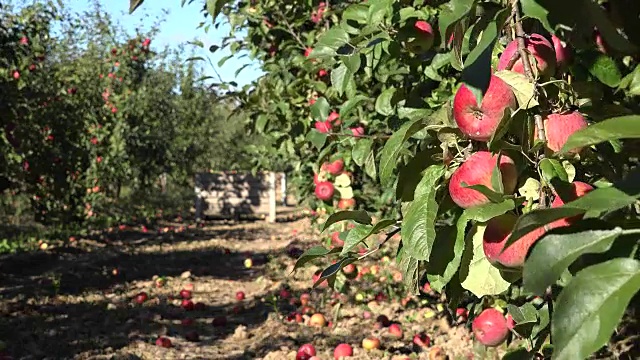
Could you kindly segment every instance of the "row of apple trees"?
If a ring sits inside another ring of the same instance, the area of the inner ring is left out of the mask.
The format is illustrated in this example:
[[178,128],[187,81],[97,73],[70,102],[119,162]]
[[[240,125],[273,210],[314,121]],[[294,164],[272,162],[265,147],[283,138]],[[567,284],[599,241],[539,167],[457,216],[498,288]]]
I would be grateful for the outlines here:
[[[130,193],[153,189],[150,193],[158,193],[156,184],[161,174],[167,174],[171,182],[185,184],[196,171],[242,165],[242,156],[236,134],[244,130],[226,117],[236,107],[198,80],[201,76],[199,69],[193,65],[185,66],[185,57],[169,50],[153,48],[153,39],[157,32],[156,27],[133,35],[127,33],[96,5],[87,13],[75,14],[53,2],[42,1],[26,6],[0,5],[0,186],[3,220],[12,219],[20,209],[23,218],[34,216],[37,221],[52,225],[65,225],[104,220],[112,215],[113,202],[118,199],[123,191]],[[232,138],[236,145],[228,146]]]
[[[233,54],[248,54],[261,62],[266,75],[236,94],[250,117],[249,132],[270,137],[269,146],[253,146],[258,167],[291,166],[300,176],[309,197],[339,208],[326,219],[323,230],[348,221],[357,225],[343,234],[344,246],[330,248],[316,247],[301,255],[297,267],[321,256],[336,261],[324,270],[321,278],[337,284],[341,268],[362,258],[356,248],[364,244],[372,251],[386,243],[388,234],[401,233],[397,259],[409,287],[416,292],[425,277],[433,290],[445,293],[452,308],[469,292],[477,298],[469,306],[472,321],[492,307],[499,308],[502,319],[491,319],[494,335],[472,326],[477,341],[494,347],[511,338],[509,357],[521,359],[548,356],[554,359],[582,359],[594,354],[619,354],[626,337],[633,333],[623,320],[637,313],[637,293],[640,288],[639,223],[640,171],[638,165],[640,126],[638,99],[640,92],[640,4],[630,0],[447,0],[289,1],[261,0],[236,2],[217,0],[198,2],[210,24],[229,23],[232,31],[218,47],[228,47]],[[143,2],[132,0],[132,11]]]

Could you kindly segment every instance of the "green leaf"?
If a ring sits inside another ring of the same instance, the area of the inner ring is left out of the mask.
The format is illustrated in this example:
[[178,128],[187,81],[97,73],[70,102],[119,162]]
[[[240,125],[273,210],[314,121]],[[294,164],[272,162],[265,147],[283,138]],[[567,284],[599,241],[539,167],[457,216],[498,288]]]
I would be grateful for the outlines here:
[[332,27],[321,36],[316,45],[327,47],[335,51],[349,42],[349,36],[347,32],[342,29],[338,27]]
[[451,34],[450,30],[456,23],[460,21],[471,12],[475,4],[476,0],[452,0],[454,1],[449,1],[442,5],[440,15],[438,21],[442,44],[446,44]]
[[356,164],[361,167],[363,166],[365,162],[367,157],[371,151],[372,146],[373,144],[373,140],[365,138],[363,139],[359,139],[354,146],[352,150],[352,158]]
[[342,15],[342,20],[351,20],[355,21],[360,24],[366,24],[368,19],[368,7],[363,4],[353,4],[346,8]]
[[477,191],[481,193],[487,197],[492,203],[500,203],[505,200],[505,195],[500,193],[496,192],[484,185],[468,185],[463,181],[461,184],[462,187],[472,189]]
[[[341,269],[357,260],[356,258],[346,257],[348,258],[343,258],[338,261],[334,264],[331,265],[322,271],[318,280],[314,283],[313,287],[315,288],[325,280],[335,276]],[[330,283],[333,281],[328,281],[332,287],[334,286]]]
[[402,247],[398,256],[399,261],[398,266],[402,272],[404,282],[408,292],[415,295],[419,294],[419,266],[420,262],[414,258],[409,255],[405,254]]
[[393,171],[397,165],[397,160],[405,142],[407,140],[413,135],[424,127],[424,124],[419,120],[414,120],[406,123],[399,129],[392,134],[385,144],[384,148],[382,149],[380,163],[380,179],[381,185],[385,187],[390,185],[391,177]]
[[376,26],[383,22],[386,15],[390,13],[392,9],[391,7],[394,0],[369,0],[368,24],[372,26]]
[[129,13],[131,14],[140,6],[141,6],[144,0],[130,0],[130,4]]
[[327,139],[327,134],[322,133],[314,129],[313,129],[307,133],[307,141],[311,142],[317,149],[321,149],[325,144]]
[[352,220],[360,224],[370,225],[372,224],[372,220],[370,216],[366,211],[362,210],[350,210],[348,211],[341,211],[331,214],[323,226],[322,231],[325,231],[327,228],[335,223],[346,220]]
[[[438,274],[430,273],[429,278],[432,288],[439,292],[449,283],[460,267],[462,258],[465,248],[466,228],[470,221],[486,222],[495,217],[503,214],[515,208],[516,202],[512,199],[508,199],[499,204],[491,203],[467,209],[466,208],[458,219],[456,225],[456,231],[452,257],[451,259],[447,258],[448,262],[441,267],[443,268],[438,270]],[[442,263],[445,257],[438,253],[434,250],[429,261],[430,266],[435,264]],[[447,237],[442,240],[447,242],[441,246],[434,246],[434,249],[440,249],[440,251],[445,251],[446,246],[450,247],[451,238]]]
[[222,67],[229,59],[233,58],[234,55],[233,54],[225,56],[218,61],[218,67]]
[[544,7],[539,4],[537,0],[520,0],[521,4],[522,11],[525,16],[533,18],[538,19],[546,29],[550,32],[555,32],[555,28],[549,23],[548,18],[549,11]]
[[629,116],[624,116],[611,118],[595,124],[591,125],[586,128],[576,132],[571,135],[559,153],[565,153],[578,147],[584,147],[593,145],[608,141],[620,139],[640,138],[640,115],[631,115]]
[[342,56],[341,59],[342,59],[344,64],[347,68],[352,74],[356,74],[358,71],[361,65],[361,61],[360,54],[357,53],[349,56]]
[[422,178],[422,173],[427,167],[433,163],[432,156],[439,152],[437,149],[426,149],[417,153],[405,166],[401,168],[398,174],[398,178],[396,190],[396,198],[406,202],[414,200],[414,195],[415,189]]
[[403,222],[401,233],[404,249],[407,254],[419,260],[428,260],[436,237],[435,220],[438,210],[438,204],[436,200],[436,195],[439,181],[446,171],[444,165],[431,165],[426,171],[415,192],[414,199],[407,208]]
[[325,97],[321,97],[316,100],[316,102],[310,107],[312,118],[317,121],[325,121],[329,114],[330,107],[328,102]]
[[375,180],[377,177],[377,171],[375,159],[375,155],[374,150],[370,150],[372,151],[370,152],[365,160],[364,169],[366,174]]
[[588,65],[589,72],[594,76],[601,82],[606,85],[613,88],[618,86],[622,80],[622,76],[617,66],[616,62],[612,58],[604,54],[600,54],[590,61]]
[[510,86],[513,91],[519,105],[519,108],[524,109],[529,109],[539,105],[535,91],[535,84],[528,80],[525,75],[509,70],[501,70],[493,74],[501,79]]
[[218,15],[224,6],[225,5],[231,1],[229,0],[207,0],[206,3],[206,8],[209,14],[212,18],[212,21],[215,22],[215,20]]
[[546,181],[550,183],[554,178],[558,178],[565,182],[569,182],[568,175],[563,165],[558,160],[554,159],[544,158],[540,163],[539,168],[542,176]]
[[558,297],[552,320],[551,331],[554,341],[553,360],[562,360],[585,359],[608,342],[631,299],[640,289],[640,261],[626,258],[616,258],[581,270],[563,290]]
[[378,233],[388,227],[397,223],[395,220],[385,219],[380,221],[373,226],[363,225],[359,225],[349,231],[345,241],[341,255],[344,256],[359,244],[368,238],[372,235]]
[[389,116],[393,115],[395,111],[395,106],[391,103],[396,90],[395,88],[388,88],[381,93],[377,98],[375,104],[375,110],[380,114],[385,116]]
[[344,118],[361,102],[369,99],[369,98],[363,95],[358,95],[348,100],[341,106],[340,111],[340,118]]
[[616,238],[623,233],[622,229],[615,228],[608,230],[596,230],[582,231],[569,234],[548,234],[536,243],[525,263],[523,273],[523,278],[525,289],[535,294],[543,295],[547,287],[555,283],[569,266],[582,255],[588,253],[602,253],[608,251]]
[[471,239],[471,243],[473,247],[473,253],[472,257],[469,261],[468,271],[460,271],[460,279],[462,287],[472,293],[479,298],[486,295],[497,295],[502,293],[508,289],[510,285],[502,276],[499,270],[490,263],[487,259],[483,249],[483,236],[486,225],[480,224],[476,224],[471,230],[467,236]]
[[342,96],[347,86],[348,82],[352,80],[353,74],[344,64],[340,64],[339,66],[331,71],[331,82],[333,87],[337,90],[339,95]]
[[294,267],[294,271],[305,265],[307,263],[317,258],[324,257],[331,254],[335,254],[340,252],[341,248],[337,247],[330,249],[328,249],[322,246],[317,246],[309,249],[302,254],[298,259]]
[[511,304],[507,305],[508,312],[512,317],[514,321],[517,325],[529,323],[537,323],[538,320],[537,311],[534,305],[530,303],[526,303],[520,307]]

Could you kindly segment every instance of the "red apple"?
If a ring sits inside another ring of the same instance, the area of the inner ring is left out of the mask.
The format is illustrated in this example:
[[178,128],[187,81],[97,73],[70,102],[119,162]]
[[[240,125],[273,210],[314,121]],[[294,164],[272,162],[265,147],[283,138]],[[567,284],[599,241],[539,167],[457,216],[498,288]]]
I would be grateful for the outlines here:
[[350,128],[351,131],[353,136],[356,137],[361,137],[364,135],[365,131],[364,127],[362,126],[356,126],[358,127],[354,127]]
[[516,325],[516,324],[511,314],[507,314],[506,317],[507,326],[509,330],[513,330]]
[[463,322],[467,320],[468,314],[468,313],[467,309],[463,308],[457,308],[456,311],[456,316],[457,320]]
[[196,330],[191,330],[193,331],[190,331],[185,334],[185,339],[190,342],[197,342],[200,340],[199,335]]
[[508,213],[492,218],[487,224],[483,237],[483,249],[486,256],[489,261],[494,264],[498,263],[506,267],[513,268],[518,268],[523,266],[530,247],[545,234],[545,229],[541,227],[533,230],[518,240],[503,251],[504,246],[509,237],[518,217],[510,213]]
[[297,352],[296,356],[296,360],[308,360],[312,357],[316,355],[316,351],[315,347],[311,344],[308,343],[301,346],[300,347]]
[[281,289],[279,293],[279,297],[282,299],[287,299],[291,297],[291,292],[289,290],[285,289]]
[[[493,155],[489,152],[485,151],[478,151],[470,156],[453,174],[449,183],[449,192],[453,201],[459,206],[463,208],[468,208],[488,203],[489,199],[477,190],[466,188],[462,186],[463,181],[467,186],[476,185],[484,185],[492,190],[491,180],[493,171],[497,164],[497,155]],[[500,170],[502,177],[503,188],[505,194],[512,194],[515,190],[517,183],[517,170],[515,164],[511,158],[504,154],[500,158]]]
[[423,333],[418,333],[420,334],[415,334],[413,338],[413,342],[416,346],[420,347],[425,348],[429,347],[431,343],[431,340],[429,336]]
[[313,315],[312,315],[309,321],[309,325],[311,326],[318,327],[322,327],[326,326],[326,320],[323,314],[317,313]]
[[418,20],[414,25],[415,35],[416,33],[415,39],[408,44],[409,50],[415,53],[423,53],[431,49],[434,41],[434,32],[433,28],[430,23],[423,20]]
[[[591,185],[583,182],[575,181],[571,184],[570,193],[566,195],[569,196],[568,201],[572,201],[578,198],[583,196],[594,189]],[[567,226],[576,222],[582,219],[583,215],[579,215],[572,217],[555,221],[551,225],[552,228],[563,226]],[[561,206],[565,204],[563,200],[554,192],[555,197],[551,204],[551,208],[556,208]]]
[[551,39],[554,49],[556,57],[557,71],[564,72],[572,61],[572,54],[570,49],[568,45],[566,44],[559,38],[555,35],[551,35]]
[[[314,274],[312,278],[314,284],[320,279],[322,271],[322,269],[318,269]],[[325,280],[321,282],[318,286],[318,288],[324,288],[328,287],[328,282],[325,278]]]
[[492,74],[489,85],[479,107],[474,95],[468,87],[464,84],[458,89],[455,95],[453,103],[453,113],[454,119],[458,127],[463,134],[472,139],[485,142],[489,141],[504,118],[510,115],[508,109],[515,110],[517,105],[515,96],[510,86],[497,76]]
[[493,308],[489,308],[482,311],[472,322],[472,330],[476,339],[483,345],[493,347],[500,345],[505,341],[509,332],[505,316],[497,310]]
[[315,188],[315,194],[318,199],[325,201],[330,200],[333,196],[334,192],[334,188],[333,183],[332,183],[328,181],[324,181],[319,183],[318,183]]
[[[551,114],[544,120],[545,134],[547,141],[547,148],[554,152],[559,152],[565,144],[570,136],[574,133],[587,127],[588,124],[585,118],[577,111],[573,111],[562,114]],[[578,154],[583,148],[577,148],[569,151],[568,154]],[[537,128],[534,134],[534,138],[538,139]]]
[[135,296],[135,299],[136,303],[141,304],[142,304],[148,300],[148,296],[146,292],[141,292]]
[[334,351],[334,360],[338,360],[343,357],[349,357],[353,356],[353,349],[350,344],[342,343],[337,346],[336,347]]
[[335,176],[341,174],[344,168],[344,162],[342,159],[338,159],[330,163],[324,163],[322,167],[323,170],[325,170],[330,173],[330,174]]
[[316,121],[314,124],[315,129],[321,133],[328,133],[331,131],[332,127],[331,123],[327,121]]
[[398,324],[394,323],[389,326],[389,333],[392,337],[397,338],[399,339],[403,337],[403,332],[401,326]]
[[380,341],[378,338],[371,336],[371,337],[364,338],[362,342],[362,347],[366,350],[380,349]]
[[332,124],[333,125],[338,126],[342,123],[341,122],[339,119],[339,113],[334,111],[330,113],[327,118],[326,121]]
[[156,346],[157,346],[165,348],[171,348],[172,346],[170,339],[160,336],[162,337],[158,337],[155,342]]
[[311,297],[310,294],[306,293],[304,293],[300,295],[300,302],[302,306],[307,306],[310,302]]
[[187,299],[183,299],[181,305],[185,310],[190,311],[194,310],[195,308],[194,304],[191,300]]
[[[556,55],[555,50],[551,42],[541,35],[534,33],[525,38],[525,45],[529,55],[533,71],[538,73],[542,77],[549,77],[556,73]],[[499,59],[498,70],[505,70],[512,59],[518,52],[518,45],[516,40],[512,40],[506,47]],[[524,74],[523,62],[519,57],[510,70]]]
[[354,208],[356,204],[356,200],[353,198],[349,198],[351,199],[340,199],[338,202],[338,203],[337,207],[342,210],[350,209]]
[[212,325],[215,327],[222,327],[226,325],[227,323],[227,318],[224,316],[216,316],[212,321]]
[[191,299],[192,295],[192,292],[189,290],[184,289],[180,291],[180,297],[184,299]]
[[245,298],[245,293],[241,291],[238,291],[235,296],[237,301],[243,301]]
[[340,239],[340,232],[336,231],[331,234],[331,240],[332,244],[336,246],[341,247],[344,245],[344,241]]
[[311,53],[314,50],[311,48],[306,48],[304,54],[305,57],[309,57]]

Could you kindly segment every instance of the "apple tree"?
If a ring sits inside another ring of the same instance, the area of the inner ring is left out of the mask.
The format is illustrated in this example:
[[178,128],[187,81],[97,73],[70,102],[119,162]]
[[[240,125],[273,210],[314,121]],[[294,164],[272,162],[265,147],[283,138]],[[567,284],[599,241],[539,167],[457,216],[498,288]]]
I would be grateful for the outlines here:
[[[476,340],[487,346],[499,346],[512,334],[507,358],[575,359],[614,350],[607,346],[627,311],[636,311],[640,286],[639,225],[640,170],[638,166],[640,119],[637,102],[640,66],[639,3],[623,0],[465,0],[435,1],[381,0],[328,2],[298,1],[284,3],[271,0],[235,2],[203,1],[203,11],[214,23],[229,22],[232,31],[220,46],[230,48],[232,56],[245,53],[260,61],[267,74],[235,94],[249,117],[248,130],[272,139],[253,146],[257,166],[269,168],[284,166],[307,177],[303,195],[331,202],[344,173],[349,171],[365,197],[354,209],[330,214],[321,230],[346,221],[353,224],[340,248],[312,247],[299,258],[297,267],[323,256],[335,260],[316,281],[334,283],[342,267],[362,259],[356,247],[365,244],[371,253],[398,232],[402,238],[396,256],[410,290],[417,292],[425,278],[433,290],[444,293],[452,309],[468,294],[475,298],[470,307]],[[495,332],[487,334],[485,324],[498,322]],[[132,0],[132,11],[143,2]]]

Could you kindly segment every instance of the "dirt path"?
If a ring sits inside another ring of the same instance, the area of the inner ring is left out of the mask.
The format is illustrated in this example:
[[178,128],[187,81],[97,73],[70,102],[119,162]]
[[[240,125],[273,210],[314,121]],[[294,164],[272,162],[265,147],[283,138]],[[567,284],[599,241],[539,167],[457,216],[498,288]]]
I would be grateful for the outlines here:
[[[321,359],[333,359],[333,349],[338,343],[347,342],[354,346],[354,359],[390,359],[403,353],[415,358],[427,359],[428,349],[420,350],[412,345],[413,334],[424,331],[453,359],[466,357],[471,347],[468,332],[462,327],[452,327],[445,317],[437,315],[429,319],[424,316],[432,308],[438,313],[435,299],[421,298],[422,306],[402,305],[389,282],[395,272],[391,262],[372,260],[381,267],[380,275],[386,283],[361,281],[374,287],[350,290],[347,295],[333,297],[329,289],[310,290],[312,273],[320,267],[312,266],[290,275],[294,262],[292,247],[303,249],[319,242],[308,219],[300,219],[292,222],[272,224],[249,222],[231,224],[212,222],[201,228],[183,228],[178,224],[159,235],[126,230],[91,240],[84,240],[69,248],[53,248],[41,253],[0,258],[0,339],[6,343],[7,353],[18,359],[294,359],[297,348],[304,343],[314,343]],[[318,328],[307,325],[308,315],[304,315],[303,322],[287,321],[286,316],[301,309],[291,298],[297,299],[303,291],[311,294],[310,306],[334,322],[330,327]],[[387,329],[374,329],[375,317],[381,314],[401,323],[405,333],[403,340],[391,339]],[[202,303],[202,307],[189,312],[180,306],[179,291],[193,286],[193,303]],[[382,338],[382,349],[366,353],[361,347],[361,339],[371,335]],[[154,344],[159,335],[171,340],[173,347],[167,350]],[[141,292],[147,293],[149,299],[141,305],[132,300]],[[380,302],[367,301],[386,289],[391,289]],[[357,290],[367,299],[354,303],[353,296]],[[163,287],[156,287],[157,277],[164,277],[168,280]],[[239,301],[235,298],[238,291],[245,292],[245,300]],[[244,262],[249,256],[253,262],[252,268],[246,268]],[[369,320],[362,317],[365,309],[373,315]],[[227,323],[214,327],[211,322],[221,322],[223,317]],[[200,341],[188,341],[196,333]],[[192,319],[194,324],[184,324],[185,319]]]

